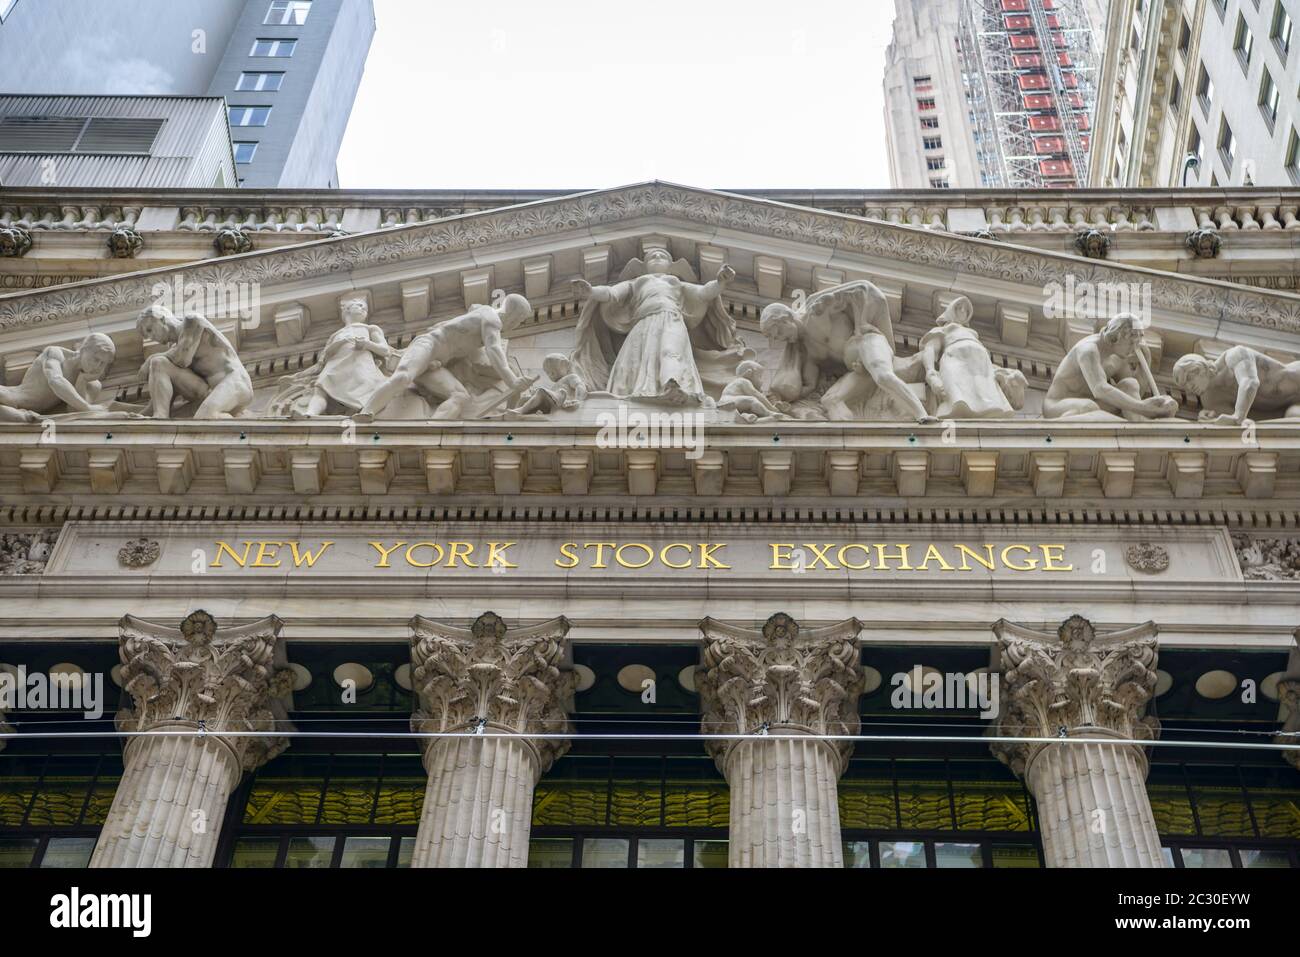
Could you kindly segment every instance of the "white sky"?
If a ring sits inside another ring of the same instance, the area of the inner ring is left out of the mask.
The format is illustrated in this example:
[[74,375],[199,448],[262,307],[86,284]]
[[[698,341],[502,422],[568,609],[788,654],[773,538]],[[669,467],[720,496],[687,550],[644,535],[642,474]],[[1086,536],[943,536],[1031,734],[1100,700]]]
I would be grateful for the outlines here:
[[881,85],[884,53],[893,19],[893,0],[664,0],[641,4],[610,0],[375,0],[377,29],[338,163],[342,188],[600,188],[655,178],[708,188],[867,188],[888,186]]

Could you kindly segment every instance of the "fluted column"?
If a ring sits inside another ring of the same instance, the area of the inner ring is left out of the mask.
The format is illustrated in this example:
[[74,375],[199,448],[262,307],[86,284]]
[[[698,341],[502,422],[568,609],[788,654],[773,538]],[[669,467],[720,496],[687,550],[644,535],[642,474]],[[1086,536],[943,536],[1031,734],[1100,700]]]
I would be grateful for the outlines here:
[[220,628],[207,612],[196,611],[174,628],[127,616],[119,623],[123,687],[134,700],[134,708],[117,713],[118,729],[133,732],[191,732],[183,735],[138,735],[125,739],[123,774],[90,863],[90,867],[211,867],[227,803],[245,770],[253,770],[285,749],[286,737],[233,737],[223,733],[286,730],[285,705],[293,683],[280,638],[281,621],[272,616],[242,627]]
[[534,790],[541,775],[569,748],[568,740],[530,737],[537,734],[565,734],[571,730],[568,718],[574,691],[574,674],[560,667],[566,663],[567,620],[561,617],[530,628],[509,629],[502,619],[488,611],[466,629],[417,617],[412,620],[412,678],[420,699],[411,722],[416,732],[452,733],[459,736],[425,739],[424,764],[429,777],[411,867],[526,867]]
[[856,640],[861,627],[855,619],[817,629],[803,629],[786,614],[775,614],[757,632],[708,619],[701,622],[704,642],[697,682],[701,696],[704,734],[778,735],[767,740],[754,739],[709,741],[706,746],[730,786],[729,866],[734,867],[843,867],[837,784],[852,751],[852,742],[826,740],[821,736],[856,734],[860,726],[857,710],[863,674]]
[[1149,742],[1159,733],[1157,720],[1143,715],[1156,685],[1157,629],[1153,622],[1105,635],[1097,635],[1090,621],[1073,615],[1052,635],[1000,621],[994,625],[1002,672],[1002,712],[996,729],[1001,736],[1059,739],[1063,742],[994,743],[992,752],[1023,779],[1036,800],[1045,861],[1049,867],[1165,867],[1161,846],[1145,784],[1149,765],[1143,744],[1065,743],[1075,738]]

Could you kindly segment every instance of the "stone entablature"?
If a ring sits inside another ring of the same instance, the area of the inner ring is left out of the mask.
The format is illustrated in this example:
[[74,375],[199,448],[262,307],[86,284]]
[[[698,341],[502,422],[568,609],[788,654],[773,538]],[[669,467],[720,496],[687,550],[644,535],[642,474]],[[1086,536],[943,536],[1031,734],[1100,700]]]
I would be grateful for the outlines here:
[[6,496],[6,504],[50,505],[49,495],[72,496],[92,508],[100,495],[157,507],[173,500],[193,507],[209,496],[239,496],[240,506],[291,501],[298,506],[383,497],[395,505],[424,506],[496,495],[520,504],[531,498],[599,495],[674,498],[724,495],[738,506],[748,499],[815,501],[853,509],[871,501],[924,499],[969,507],[971,500],[998,499],[1002,507],[1111,507],[1120,501],[1242,508],[1295,495],[1300,465],[1300,424],[1259,422],[1251,445],[1243,445],[1241,430],[1180,421],[1116,424],[1060,420],[963,423],[960,427],[898,423],[847,424],[788,421],[759,426],[705,426],[698,449],[610,447],[599,425],[556,428],[537,422],[458,424],[440,428],[421,422],[388,421],[363,424],[340,418],[305,421],[88,421],[59,423],[56,442],[34,428],[0,424],[0,478],[23,494]]

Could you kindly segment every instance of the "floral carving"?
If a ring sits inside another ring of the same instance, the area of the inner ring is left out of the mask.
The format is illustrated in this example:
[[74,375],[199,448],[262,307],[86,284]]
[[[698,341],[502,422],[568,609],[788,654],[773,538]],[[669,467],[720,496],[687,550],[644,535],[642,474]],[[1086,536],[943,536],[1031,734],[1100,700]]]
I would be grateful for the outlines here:
[[[533,627],[510,629],[498,615],[487,611],[465,629],[417,617],[411,621],[412,686],[421,698],[410,723],[416,732],[463,732],[490,728],[517,733],[563,734],[570,730],[568,716],[576,683],[574,672],[562,669],[569,622],[561,617]],[[538,753],[538,774],[543,773],[570,746],[567,740],[531,738],[530,742]]]
[[1156,574],[1166,571],[1170,564],[1170,556],[1166,548],[1159,544],[1144,542],[1127,546],[1125,553],[1125,560],[1130,567],[1137,571],[1149,574]]
[[142,568],[152,564],[157,561],[161,553],[160,542],[142,537],[126,542],[119,550],[117,556],[119,564],[128,568]]
[[[134,708],[117,714],[120,730],[146,731],[179,724],[219,735],[223,732],[273,731],[283,726],[286,715],[284,704],[292,690],[293,672],[285,666],[280,635],[282,624],[274,615],[248,625],[220,629],[211,615],[199,609],[173,628],[127,616],[119,623],[122,686],[134,699]],[[289,742],[283,737],[231,737],[222,739],[240,759],[243,768],[249,771],[282,752]]]
[[7,533],[0,535],[0,575],[31,575],[40,574],[44,571],[59,532],[59,529],[46,529],[35,532]]
[[[1000,621],[994,627],[1002,668],[1002,708],[997,733],[1010,737],[1063,737],[1079,729],[1095,729],[1127,739],[1145,741],[1154,739],[1160,726],[1154,717],[1144,717],[1145,706],[1153,696],[1157,678],[1157,629],[1153,622],[1103,636],[1097,635],[1091,622],[1076,614],[1063,622],[1054,636]],[[1043,743],[995,744],[991,750],[1020,776]]]
[[1243,533],[1235,533],[1231,539],[1245,580],[1281,581],[1300,580],[1300,539],[1264,538],[1255,538]]
[[[804,630],[786,613],[772,615],[758,632],[707,619],[700,623],[705,642],[697,677],[702,707],[702,728],[706,734],[752,734],[756,732],[805,732],[818,735],[852,735],[861,727],[856,705],[864,683],[857,638],[862,626],[854,619],[824,628]],[[736,741],[706,741],[706,746],[725,775],[726,759]],[[841,773],[852,751],[852,741],[836,741],[831,743],[838,755]]]

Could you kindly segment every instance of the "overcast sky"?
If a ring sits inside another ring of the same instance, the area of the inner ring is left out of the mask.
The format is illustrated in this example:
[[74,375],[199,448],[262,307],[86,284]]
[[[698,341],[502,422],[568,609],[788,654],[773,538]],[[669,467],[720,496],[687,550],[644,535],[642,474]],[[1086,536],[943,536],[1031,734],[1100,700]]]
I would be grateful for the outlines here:
[[893,16],[893,0],[663,0],[643,4],[603,0],[375,0],[377,30],[338,162],[342,188],[599,188],[655,178],[713,188],[816,187],[888,187],[881,89],[883,58]]

